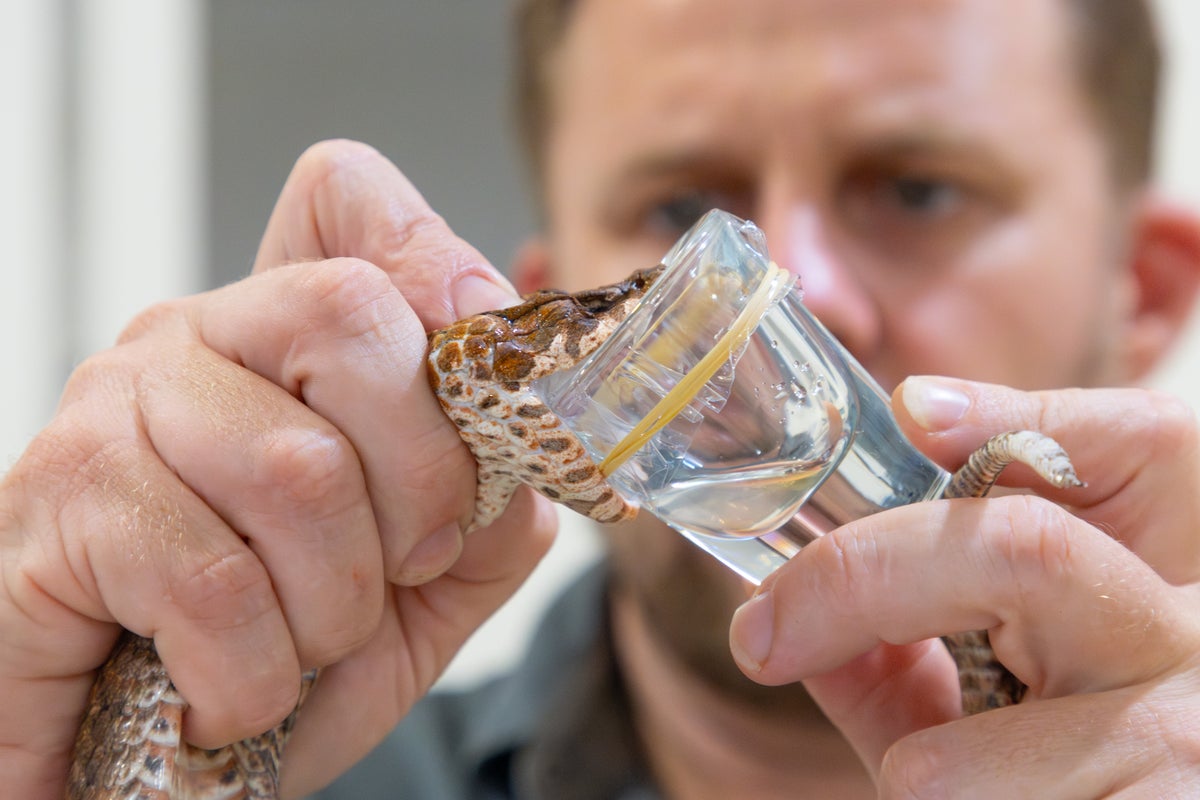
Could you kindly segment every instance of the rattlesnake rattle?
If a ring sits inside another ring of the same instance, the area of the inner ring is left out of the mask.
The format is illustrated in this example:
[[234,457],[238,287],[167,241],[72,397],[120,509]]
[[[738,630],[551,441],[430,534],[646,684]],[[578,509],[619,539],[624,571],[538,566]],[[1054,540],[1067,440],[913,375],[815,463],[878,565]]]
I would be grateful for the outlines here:
[[[429,379],[441,405],[478,461],[476,511],[470,530],[484,527],[501,514],[520,483],[603,524],[631,518],[637,510],[614,491],[579,441],[529,388],[534,379],[573,366],[601,344],[639,301],[663,267],[639,271],[617,284],[573,294],[553,291],[536,292],[514,307],[475,316],[429,335]],[[66,795],[71,800],[273,800],[278,797],[279,761],[297,711],[273,730],[217,750],[200,750],[181,741],[182,715],[187,705],[171,683],[149,640],[125,631],[96,679],[77,739]],[[975,452],[949,483],[943,497],[984,496],[1007,463],[1022,461],[1055,487],[1081,486],[1065,453],[1054,441],[1036,432],[1022,431],[996,435]],[[1025,687],[996,660],[984,630],[943,637],[958,666],[966,714],[1019,702]],[[301,702],[317,677],[314,670],[303,677]]]

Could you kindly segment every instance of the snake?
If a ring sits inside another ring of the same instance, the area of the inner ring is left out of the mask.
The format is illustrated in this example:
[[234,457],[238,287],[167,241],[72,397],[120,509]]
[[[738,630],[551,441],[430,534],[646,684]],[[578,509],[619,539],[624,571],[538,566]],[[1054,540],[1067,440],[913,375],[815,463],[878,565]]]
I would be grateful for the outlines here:
[[[585,516],[605,524],[630,519],[638,509],[615,491],[582,443],[530,387],[534,380],[575,366],[601,345],[630,313],[665,267],[660,264],[613,284],[576,293],[547,290],[528,295],[516,306],[475,315],[429,334],[428,375],[434,394],[478,463],[474,518],[467,532],[486,527],[502,513],[515,490],[523,484]],[[181,739],[182,717],[188,704],[173,685],[150,640],[124,630],[106,662],[99,668],[78,732],[67,782],[68,800],[273,800],[279,796],[279,764],[301,704],[279,725],[264,733],[215,750],[198,749]],[[943,491],[944,498],[984,496],[1008,463],[1023,462],[1056,488],[1081,485],[1067,455],[1053,439],[1034,431],[1012,431],[992,437],[972,454]],[[985,631],[971,631],[942,637],[958,666],[964,712],[970,714],[1019,702],[1026,687],[996,659]],[[303,675],[300,703],[318,678],[315,669]]]

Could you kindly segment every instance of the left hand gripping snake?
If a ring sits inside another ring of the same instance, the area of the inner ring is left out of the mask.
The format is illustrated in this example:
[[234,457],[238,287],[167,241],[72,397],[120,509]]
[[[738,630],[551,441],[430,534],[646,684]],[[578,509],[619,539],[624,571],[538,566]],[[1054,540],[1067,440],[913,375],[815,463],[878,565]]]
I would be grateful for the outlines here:
[[[468,318],[429,335],[428,371],[435,394],[478,462],[476,512],[471,529],[486,526],[502,513],[514,491],[522,483],[590,518],[606,523],[627,519],[637,512],[611,486],[579,441],[529,388],[534,379],[571,367],[601,344],[638,302],[661,271],[661,266],[637,272],[621,283],[573,294],[546,290],[529,296],[517,306]],[[96,680],[77,739],[67,791],[70,800],[272,800],[278,797],[279,761],[296,712],[273,730],[217,750],[200,750],[181,741],[181,722],[186,703],[172,685],[149,640],[125,631]],[[984,496],[1006,464],[1021,460],[1056,487],[1080,485],[1068,459],[1055,442],[1040,434],[1025,431],[1002,434],[986,442],[953,477],[944,497]],[[959,669],[966,714],[1019,702],[1025,687],[997,661],[983,630],[944,637]],[[302,699],[316,678],[315,671],[304,675]]]

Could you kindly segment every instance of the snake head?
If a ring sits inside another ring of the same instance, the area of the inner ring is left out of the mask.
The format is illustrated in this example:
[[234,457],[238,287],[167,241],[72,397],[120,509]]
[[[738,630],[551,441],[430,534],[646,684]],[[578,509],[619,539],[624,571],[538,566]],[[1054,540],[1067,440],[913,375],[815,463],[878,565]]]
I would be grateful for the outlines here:
[[501,515],[519,484],[524,483],[550,499],[604,524],[630,519],[638,510],[613,489],[580,440],[539,397],[531,385],[538,378],[574,367],[608,338],[661,272],[662,266],[636,272],[619,283],[573,294],[547,290],[528,295],[517,306],[476,315],[430,334],[427,364],[431,386],[441,405],[478,463],[475,517],[468,530],[485,526]]

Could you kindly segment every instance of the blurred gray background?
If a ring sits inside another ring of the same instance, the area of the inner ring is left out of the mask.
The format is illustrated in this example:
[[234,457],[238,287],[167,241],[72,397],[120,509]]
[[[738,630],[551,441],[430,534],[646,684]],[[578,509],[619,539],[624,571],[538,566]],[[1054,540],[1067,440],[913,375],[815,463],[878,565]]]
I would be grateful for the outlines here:
[[212,283],[225,283],[246,273],[275,197],[296,157],[312,142],[343,136],[369,142],[394,161],[459,235],[477,247],[498,267],[505,270],[515,248],[532,226],[521,151],[513,136],[509,60],[510,3],[493,0],[346,0],[336,3],[313,0],[212,0],[206,5],[208,40],[209,259]]

